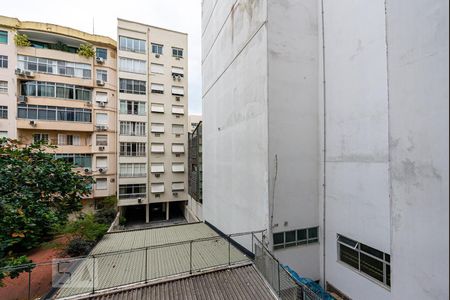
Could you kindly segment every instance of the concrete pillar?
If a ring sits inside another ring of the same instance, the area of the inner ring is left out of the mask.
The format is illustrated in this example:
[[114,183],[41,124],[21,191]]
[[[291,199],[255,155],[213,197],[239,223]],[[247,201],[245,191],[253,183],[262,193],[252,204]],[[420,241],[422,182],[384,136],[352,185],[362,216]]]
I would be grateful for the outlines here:
[[169,221],[170,217],[170,203],[168,202],[164,205],[166,205],[166,220]]
[[149,223],[150,221],[150,204],[146,204],[146,223]]

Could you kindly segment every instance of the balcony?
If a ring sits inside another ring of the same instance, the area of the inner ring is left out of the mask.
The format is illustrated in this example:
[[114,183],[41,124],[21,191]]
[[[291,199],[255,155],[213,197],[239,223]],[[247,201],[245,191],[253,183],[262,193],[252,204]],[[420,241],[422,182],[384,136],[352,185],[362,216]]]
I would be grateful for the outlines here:
[[94,132],[94,127],[92,123],[84,123],[56,121],[37,120],[19,119],[17,121],[17,128],[20,129],[30,130],[39,131],[37,130],[44,131],[58,131],[62,132],[66,131],[73,132]]

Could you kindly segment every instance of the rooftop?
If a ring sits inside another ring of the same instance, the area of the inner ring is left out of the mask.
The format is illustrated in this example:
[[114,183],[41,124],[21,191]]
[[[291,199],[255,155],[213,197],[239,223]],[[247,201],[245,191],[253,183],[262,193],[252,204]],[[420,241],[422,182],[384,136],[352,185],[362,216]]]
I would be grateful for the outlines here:
[[225,266],[246,264],[252,262],[249,258],[205,224],[201,223],[153,229],[131,231],[107,234],[92,251],[90,256],[79,260],[60,274],[69,274],[68,279],[59,291],[58,297],[62,298],[91,293],[95,291],[102,291],[113,288],[177,276],[184,274],[194,274]]
[[265,281],[252,264],[245,266],[205,273],[180,279],[152,284],[96,295],[90,295],[80,299],[84,299],[101,300],[106,299],[111,300],[134,299],[186,300],[198,300],[203,299],[207,300],[214,299],[265,300],[278,299]]

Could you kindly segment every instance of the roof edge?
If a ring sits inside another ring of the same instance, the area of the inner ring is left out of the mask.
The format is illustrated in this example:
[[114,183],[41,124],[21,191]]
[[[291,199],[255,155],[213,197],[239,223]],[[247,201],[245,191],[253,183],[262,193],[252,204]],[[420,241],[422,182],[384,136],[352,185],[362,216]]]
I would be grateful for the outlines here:
[[136,24],[152,28],[163,30],[167,31],[184,35],[188,36],[188,33],[183,32],[170,29],[156,26],[151,25],[135,21],[119,18],[117,18],[118,21],[122,21]]

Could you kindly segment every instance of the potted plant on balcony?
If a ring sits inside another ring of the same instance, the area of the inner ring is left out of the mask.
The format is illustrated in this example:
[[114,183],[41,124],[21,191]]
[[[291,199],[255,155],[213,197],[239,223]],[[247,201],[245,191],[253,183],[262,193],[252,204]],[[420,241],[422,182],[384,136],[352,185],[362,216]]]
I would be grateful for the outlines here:
[[88,44],[81,44],[77,52],[78,55],[88,58],[94,57],[95,53],[94,47],[92,45]]
[[31,42],[28,40],[28,36],[25,34],[23,34],[17,33],[14,38],[14,39],[16,46],[21,47],[27,47],[31,46]]

